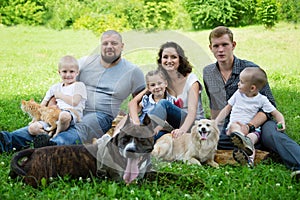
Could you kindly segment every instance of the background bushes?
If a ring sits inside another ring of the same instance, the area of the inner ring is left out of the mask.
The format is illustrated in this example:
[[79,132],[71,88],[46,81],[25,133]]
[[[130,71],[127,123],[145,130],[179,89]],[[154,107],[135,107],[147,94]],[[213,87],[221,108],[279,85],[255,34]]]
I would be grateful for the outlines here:
[[11,25],[21,24],[34,25],[40,25],[45,23],[46,9],[45,11],[44,3],[43,1],[35,0],[0,0],[0,23],[10,26]]
[[139,30],[146,30],[150,31],[166,29],[182,29],[186,30],[191,29],[197,30],[202,29],[212,28],[218,25],[235,26],[233,27],[255,24],[264,24],[267,28],[271,28],[279,20],[283,20],[298,23],[300,15],[300,0],[126,0],[24,0],[0,0],[0,23],[9,26],[18,24],[39,25],[44,25],[59,30],[67,28],[84,29],[88,29],[98,34],[108,29],[114,29],[121,31],[128,29]]
[[256,21],[254,21],[255,5],[252,0],[185,0],[183,4],[190,16],[192,21],[193,27],[196,30],[208,28],[212,28],[216,26],[222,25],[233,26],[241,26],[256,23]]
[[283,20],[296,23],[299,22],[300,18],[300,1],[298,0],[281,0],[279,1],[278,2],[278,15],[279,19],[283,19]]

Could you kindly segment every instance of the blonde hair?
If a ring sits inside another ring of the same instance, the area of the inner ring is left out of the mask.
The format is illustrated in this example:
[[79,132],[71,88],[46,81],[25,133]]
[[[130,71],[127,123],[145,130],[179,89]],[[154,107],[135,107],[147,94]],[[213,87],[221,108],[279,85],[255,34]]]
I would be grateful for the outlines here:
[[77,69],[78,71],[79,69],[79,65],[77,59],[76,60],[73,56],[67,55],[63,57],[62,57],[59,62],[58,65],[58,67],[59,71],[62,67],[67,66],[71,66]]

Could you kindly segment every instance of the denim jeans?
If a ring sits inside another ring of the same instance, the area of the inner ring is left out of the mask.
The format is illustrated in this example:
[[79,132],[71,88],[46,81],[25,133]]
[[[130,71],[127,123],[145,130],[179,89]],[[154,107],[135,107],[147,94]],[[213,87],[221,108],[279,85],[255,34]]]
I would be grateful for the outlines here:
[[16,130],[12,132],[2,131],[0,134],[2,134],[0,137],[1,137],[0,146],[0,152],[6,152],[14,150],[18,151],[24,148],[26,148],[30,147],[30,143],[32,142],[34,136],[30,135],[28,131],[28,126],[21,128]]
[[111,127],[112,126],[112,122],[114,118],[111,116],[102,112],[86,112],[88,113],[84,113],[84,116],[81,122],[77,123],[76,126],[75,126],[79,136],[82,143],[91,143],[92,139],[95,138],[99,138],[103,136]]
[[277,126],[275,122],[271,120],[268,120],[268,121],[264,123],[261,130],[262,130],[261,141],[262,145],[270,151],[272,151],[278,154],[281,159],[286,166],[288,168],[292,170],[300,170],[300,145],[298,144],[293,140],[285,133],[284,133],[277,131]]
[[[155,108],[150,111],[150,114],[158,117],[163,120],[167,121],[172,127],[176,129],[180,127],[184,121],[187,115],[187,113],[169,101],[164,99],[162,99],[156,104]],[[165,131],[161,131],[154,137],[155,141],[160,137],[166,133]]]
[[[99,138],[111,128],[112,120],[113,122],[113,117],[104,113],[98,112],[90,112],[83,117],[82,121],[78,123],[74,126],[70,126],[67,130],[59,133],[56,137],[50,140],[54,142],[58,145],[64,145],[79,144],[83,143],[90,142],[92,138]],[[18,151],[25,148],[29,148],[35,136],[30,135],[28,131],[28,126],[21,128],[12,132],[2,131],[0,134],[2,134],[0,137],[0,152],[6,152],[14,150]]]

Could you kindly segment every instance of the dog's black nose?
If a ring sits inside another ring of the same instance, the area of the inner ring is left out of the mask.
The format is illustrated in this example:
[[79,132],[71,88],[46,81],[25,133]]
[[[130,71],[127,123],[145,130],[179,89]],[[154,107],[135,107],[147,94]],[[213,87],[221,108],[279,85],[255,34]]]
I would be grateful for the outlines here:
[[127,148],[126,151],[130,152],[134,152],[132,153],[137,152],[137,148],[134,146]]

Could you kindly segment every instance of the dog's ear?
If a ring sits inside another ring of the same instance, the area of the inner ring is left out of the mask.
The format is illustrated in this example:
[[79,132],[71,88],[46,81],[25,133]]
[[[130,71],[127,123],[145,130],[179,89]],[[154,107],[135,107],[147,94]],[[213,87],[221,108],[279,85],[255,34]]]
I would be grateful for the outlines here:
[[192,127],[191,129],[191,133],[193,133],[197,132],[197,127],[198,127],[196,123],[195,121],[195,123]]
[[124,126],[131,123],[129,114],[127,114],[126,117],[127,118],[125,123]]
[[119,136],[120,134],[121,133],[117,134],[112,138],[111,139],[109,142],[110,142],[116,146],[118,146]]
[[218,134],[220,134],[220,129],[219,131],[218,125],[215,120],[211,120],[212,122],[213,127]]
[[149,116],[147,115],[149,114],[146,114],[143,120],[143,124],[145,125],[149,125],[151,122],[151,120]]
[[[148,114],[146,114],[144,120],[143,119],[143,124],[147,126],[150,130],[154,130],[155,126],[154,128],[154,124],[153,124],[151,119]],[[154,134],[154,131],[153,132]]]

